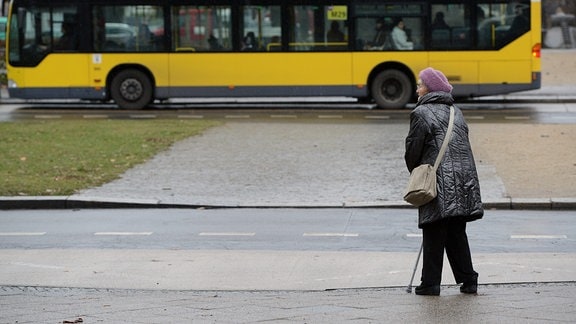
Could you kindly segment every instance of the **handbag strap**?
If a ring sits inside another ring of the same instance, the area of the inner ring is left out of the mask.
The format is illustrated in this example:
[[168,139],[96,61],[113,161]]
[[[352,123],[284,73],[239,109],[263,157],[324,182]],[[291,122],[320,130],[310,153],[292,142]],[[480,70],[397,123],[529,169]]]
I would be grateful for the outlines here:
[[454,108],[452,105],[450,108],[450,117],[447,131],[442,145],[439,153],[436,159],[434,166],[434,170],[435,172],[438,168],[440,163],[444,155],[451,137],[454,124]]

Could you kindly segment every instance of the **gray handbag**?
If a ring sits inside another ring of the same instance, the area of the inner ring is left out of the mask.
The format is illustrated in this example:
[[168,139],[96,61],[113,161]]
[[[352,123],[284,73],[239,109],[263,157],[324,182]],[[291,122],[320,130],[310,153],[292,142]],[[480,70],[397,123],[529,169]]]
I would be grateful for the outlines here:
[[410,176],[409,182],[404,194],[404,200],[412,205],[418,207],[428,203],[436,197],[437,193],[437,179],[436,172],[444,155],[451,137],[454,123],[454,107],[450,106],[450,116],[448,128],[442,145],[433,167],[429,164],[423,164],[413,169]]

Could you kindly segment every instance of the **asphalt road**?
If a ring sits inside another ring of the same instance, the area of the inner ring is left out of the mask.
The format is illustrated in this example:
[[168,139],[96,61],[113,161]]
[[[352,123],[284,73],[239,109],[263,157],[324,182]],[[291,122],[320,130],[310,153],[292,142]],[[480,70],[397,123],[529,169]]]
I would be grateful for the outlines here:
[[[170,209],[30,210],[3,211],[0,220],[0,249],[70,249],[74,248],[105,249],[167,249],[190,250],[217,249],[228,250],[261,250],[411,252],[417,251],[421,237],[416,225],[417,214],[414,209],[332,209],[290,209]],[[576,252],[576,211],[488,210],[483,220],[468,224],[469,237],[474,251],[480,253],[565,253]]]
[[[117,109],[110,105],[96,104],[84,104],[60,102],[43,102],[32,104],[0,104],[0,121],[22,120],[89,119],[214,119],[234,121],[253,120],[298,121],[313,120],[335,120],[384,122],[407,121],[412,105],[400,110],[391,110],[373,109],[372,105],[345,102],[303,103],[195,103],[160,105],[147,109],[134,111]],[[576,123],[576,103],[572,100],[558,100],[554,99],[549,101],[527,100],[508,101],[504,100],[486,100],[471,102],[458,103],[459,107],[463,110],[469,122],[501,122]]]
[[[367,287],[398,287],[406,284],[411,272],[421,239],[416,224],[416,210],[398,209],[340,209],[300,209],[112,210],[5,211],[0,219],[0,286],[81,287],[86,288],[196,290],[312,290]],[[469,224],[469,233],[474,262],[482,284],[573,281],[576,274],[574,211],[487,211],[485,219]],[[454,283],[447,265],[442,283]]]

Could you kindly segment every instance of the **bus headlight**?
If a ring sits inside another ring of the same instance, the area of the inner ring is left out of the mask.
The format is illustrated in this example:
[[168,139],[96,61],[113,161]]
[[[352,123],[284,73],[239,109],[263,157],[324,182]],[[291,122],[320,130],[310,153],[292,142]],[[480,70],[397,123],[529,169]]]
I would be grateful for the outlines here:
[[8,88],[17,88],[18,86],[14,80],[9,79],[7,83]]

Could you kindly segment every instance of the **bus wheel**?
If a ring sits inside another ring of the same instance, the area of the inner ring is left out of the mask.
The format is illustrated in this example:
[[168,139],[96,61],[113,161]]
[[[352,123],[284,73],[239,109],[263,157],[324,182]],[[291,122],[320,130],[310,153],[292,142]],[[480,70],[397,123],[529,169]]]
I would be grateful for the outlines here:
[[386,70],[379,73],[374,79],[371,85],[371,94],[376,103],[380,108],[391,109],[396,109],[405,107],[412,97],[412,87],[410,79],[406,74],[398,70]]
[[138,70],[132,69],[127,69],[117,74],[113,79],[111,83],[111,97],[121,109],[141,109],[148,105],[152,100],[152,92],[153,94],[152,83],[146,74]]

